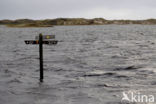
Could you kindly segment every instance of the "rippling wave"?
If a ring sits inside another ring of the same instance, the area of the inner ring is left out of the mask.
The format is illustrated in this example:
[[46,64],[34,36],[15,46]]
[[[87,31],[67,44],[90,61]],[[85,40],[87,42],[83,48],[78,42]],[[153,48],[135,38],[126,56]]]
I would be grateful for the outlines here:
[[[4,104],[52,104],[120,104],[122,96],[122,91],[133,90],[138,90],[147,93],[155,94],[156,76],[155,72],[156,72],[156,25],[105,25],[103,26],[59,26],[44,28],[8,28],[0,25],[0,102]],[[55,34],[56,38],[60,42],[55,46],[48,46],[44,45],[44,60],[45,80],[43,84],[38,83],[39,75],[39,60],[38,45],[25,45],[24,40],[30,39],[34,39],[39,33],[43,33],[44,35]]]

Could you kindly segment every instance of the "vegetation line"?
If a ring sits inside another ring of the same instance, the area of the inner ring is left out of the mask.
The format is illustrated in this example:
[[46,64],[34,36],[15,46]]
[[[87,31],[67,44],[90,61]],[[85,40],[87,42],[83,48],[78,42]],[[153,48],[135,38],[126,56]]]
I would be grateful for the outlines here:
[[139,20],[108,20],[101,18],[88,19],[80,18],[55,18],[57,19],[53,19],[39,20],[24,19],[10,20],[0,20],[0,25],[5,25],[9,27],[51,27],[55,25],[99,25],[116,24],[122,25],[127,24],[136,24],[151,25],[155,25],[156,23],[156,19]]

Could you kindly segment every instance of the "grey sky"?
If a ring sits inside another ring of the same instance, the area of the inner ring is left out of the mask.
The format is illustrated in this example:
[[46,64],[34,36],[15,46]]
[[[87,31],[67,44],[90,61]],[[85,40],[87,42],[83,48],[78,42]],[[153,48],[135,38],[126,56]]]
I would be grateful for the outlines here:
[[21,18],[38,19],[47,19],[63,17],[72,18],[82,17],[83,18],[92,18],[101,17],[107,19],[139,19],[156,18],[156,0],[0,0],[0,19],[17,19]]

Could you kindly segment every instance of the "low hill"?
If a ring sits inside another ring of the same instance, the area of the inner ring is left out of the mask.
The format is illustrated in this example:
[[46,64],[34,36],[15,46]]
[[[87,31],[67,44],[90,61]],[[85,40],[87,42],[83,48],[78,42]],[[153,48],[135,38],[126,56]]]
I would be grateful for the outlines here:
[[108,20],[101,18],[88,19],[80,18],[58,18],[56,19],[37,20],[25,19],[9,20],[0,20],[0,25],[7,25],[9,27],[50,27],[56,25],[98,25],[115,24],[121,24],[119,25],[128,24],[138,24],[151,25],[155,25],[156,23],[156,19],[139,20]]

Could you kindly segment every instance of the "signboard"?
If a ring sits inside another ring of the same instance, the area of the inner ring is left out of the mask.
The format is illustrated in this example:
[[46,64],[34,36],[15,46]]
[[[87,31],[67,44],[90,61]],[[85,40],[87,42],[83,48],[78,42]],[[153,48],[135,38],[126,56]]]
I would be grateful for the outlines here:
[[[42,44],[51,45],[55,45],[59,42],[57,40],[53,40],[55,39],[55,35],[42,35],[42,41],[43,39]],[[26,45],[31,44],[39,44],[39,36],[36,36],[35,39],[37,40],[25,40],[25,44],[28,44]]]
[[[43,39],[42,44],[53,45],[55,45],[59,42],[56,40],[44,40]],[[25,44],[39,44],[39,40],[25,40]]]
[[[55,39],[55,35],[43,35],[42,37],[43,41],[45,39]],[[39,36],[36,36],[35,39],[38,40],[39,40]]]

